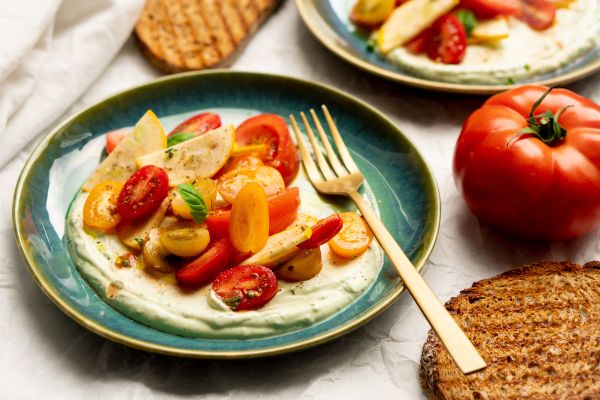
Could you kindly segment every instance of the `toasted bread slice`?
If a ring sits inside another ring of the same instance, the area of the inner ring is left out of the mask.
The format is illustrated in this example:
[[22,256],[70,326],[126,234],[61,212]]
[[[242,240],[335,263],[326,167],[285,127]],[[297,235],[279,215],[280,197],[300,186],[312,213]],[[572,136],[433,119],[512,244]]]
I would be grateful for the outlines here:
[[229,65],[238,51],[276,6],[280,0],[147,0],[143,11],[137,23],[135,31],[143,53],[150,62],[162,72],[169,73],[225,66]]
[[431,399],[599,399],[600,393],[600,262],[595,261],[582,266],[568,262],[558,263],[547,262],[529,265],[476,283],[449,301],[446,307],[466,333],[489,366],[482,371],[465,376],[459,371],[435,334],[431,330],[423,349],[420,372],[422,385],[426,388]]

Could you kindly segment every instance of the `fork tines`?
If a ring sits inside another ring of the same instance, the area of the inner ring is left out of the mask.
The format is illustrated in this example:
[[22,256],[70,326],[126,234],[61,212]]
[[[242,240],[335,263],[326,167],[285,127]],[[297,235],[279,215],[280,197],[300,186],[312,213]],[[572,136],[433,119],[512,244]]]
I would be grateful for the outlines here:
[[325,131],[314,109],[309,110],[323,147],[319,143],[307,118],[304,112],[300,112],[300,116],[304,125],[305,131],[311,144],[318,167],[315,163],[311,154],[307,149],[294,115],[290,115],[290,119],[294,130],[305,167],[310,179],[315,185],[320,182],[333,180],[350,175],[360,175],[360,172],[351,156],[327,107],[323,104],[322,109],[326,119],[329,130],[337,148],[341,161],[331,144]]

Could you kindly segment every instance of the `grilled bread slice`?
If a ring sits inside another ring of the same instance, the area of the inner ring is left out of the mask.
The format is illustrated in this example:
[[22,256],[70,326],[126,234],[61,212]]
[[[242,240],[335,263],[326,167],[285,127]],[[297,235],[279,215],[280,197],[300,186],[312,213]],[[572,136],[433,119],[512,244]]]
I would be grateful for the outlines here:
[[252,34],[278,4],[279,0],[147,0],[143,11],[137,23],[135,31],[143,53],[150,62],[162,72],[169,73],[225,66],[231,63],[235,55]]
[[581,266],[570,262],[533,264],[478,282],[447,303],[446,307],[464,330],[489,366],[480,372],[464,376],[456,367],[436,335],[431,330],[423,348],[420,371],[421,381],[431,399],[600,399],[600,262],[595,261]]

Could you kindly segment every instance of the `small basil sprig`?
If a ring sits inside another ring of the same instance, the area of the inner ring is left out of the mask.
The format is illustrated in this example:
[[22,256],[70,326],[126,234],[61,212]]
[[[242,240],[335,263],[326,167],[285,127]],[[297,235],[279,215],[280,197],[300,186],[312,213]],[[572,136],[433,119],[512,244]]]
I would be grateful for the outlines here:
[[468,36],[470,37],[472,32],[477,24],[477,20],[473,12],[465,9],[461,9],[456,12],[456,15],[463,25]]
[[188,183],[184,183],[177,186],[179,194],[189,207],[193,219],[196,223],[200,224],[204,222],[208,213],[208,209],[201,194],[197,190],[194,186]]
[[168,137],[167,142],[167,147],[170,147],[175,145],[189,140],[195,137],[196,135],[195,133],[187,132],[180,132]]

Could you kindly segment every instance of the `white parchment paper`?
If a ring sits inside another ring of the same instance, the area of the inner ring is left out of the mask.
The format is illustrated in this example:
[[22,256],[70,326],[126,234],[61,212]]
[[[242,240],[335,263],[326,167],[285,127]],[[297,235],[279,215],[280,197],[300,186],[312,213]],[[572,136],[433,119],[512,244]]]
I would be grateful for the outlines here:
[[[18,253],[13,236],[11,222],[12,191],[28,151],[23,151],[0,170],[0,259],[0,399],[165,399],[200,398],[225,399],[425,399],[418,380],[418,362],[428,326],[408,294],[366,326],[334,342],[306,351],[281,357],[251,361],[208,361],[179,359],[140,352],[105,340],[79,326],[55,307],[34,283]],[[572,260],[580,263],[600,257],[600,230],[566,244],[531,244],[509,239],[480,224],[467,210],[452,181],[451,158],[462,121],[483,102],[483,98],[421,92],[368,75],[346,64],[323,48],[304,27],[292,1],[288,0],[257,34],[234,65],[233,69],[281,73],[334,85],[364,99],[390,116],[421,151],[434,171],[442,197],[442,223],[438,242],[423,276],[443,302],[475,281],[495,275],[519,264],[543,260]],[[131,39],[100,77],[69,111],[76,111],[122,89],[147,81],[159,75],[143,59]],[[600,102],[600,78],[598,74],[569,87]]]

